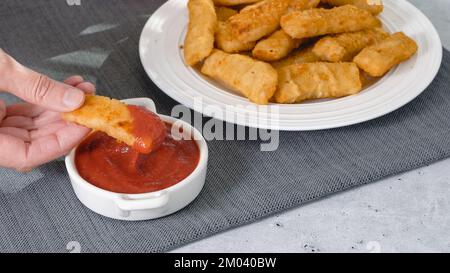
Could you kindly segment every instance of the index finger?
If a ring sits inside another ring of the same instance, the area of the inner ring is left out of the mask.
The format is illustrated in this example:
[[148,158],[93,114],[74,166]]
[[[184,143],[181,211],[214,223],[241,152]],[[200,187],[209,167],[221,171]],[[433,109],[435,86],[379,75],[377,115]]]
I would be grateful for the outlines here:
[[23,116],[32,118],[40,115],[48,109],[46,109],[40,106],[28,103],[19,103],[17,104],[9,105],[6,109],[6,115],[9,116]]
[[33,167],[43,164],[65,155],[81,141],[90,131],[90,129],[80,126],[73,124],[68,123],[67,126],[61,128],[52,134],[33,140],[28,148],[27,157],[28,164]]
[[34,140],[30,143],[26,142],[19,138],[7,135],[0,135],[0,149],[3,153],[0,153],[0,166],[12,168],[21,171],[27,171],[38,166],[49,162],[66,154],[74,147],[89,133],[89,129],[73,124],[68,124],[68,125],[54,132],[54,133]]
[[6,115],[6,107],[5,103],[1,100],[0,101],[0,123]]

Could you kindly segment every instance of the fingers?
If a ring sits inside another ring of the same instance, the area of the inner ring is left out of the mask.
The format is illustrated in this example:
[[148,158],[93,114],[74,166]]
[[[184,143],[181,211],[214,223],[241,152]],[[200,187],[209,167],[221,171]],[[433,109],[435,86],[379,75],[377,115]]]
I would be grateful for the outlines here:
[[39,116],[34,118],[33,120],[34,124],[34,126],[32,129],[38,128],[51,123],[56,122],[61,120],[61,114],[58,112],[46,111],[48,112],[45,112]]
[[36,139],[49,135],[56,133],[59,130],[67,126],[68,122],[61,120],[55,122],[47,124],[40,126],[28,126],[29,127],[34,127],[30,129],[29,128],[9,127],[0,127],[0,134],[4,134],[16,137],[21,139],[26,142],[29,142]]
[[68,78],[64,81],[65,83],[75,87],[85,92],[86,93],[91,94],[95,93],[96,90],[95,85],[89,82],[85,82],[83,78],[84,77],[78,76],[80,75],[76,75]]
[[7,135],[15,137],[27,142],[31,141],[31,136],[29,131],[25,129],[10,127],[3,127],[1,128],[0,129],[0,135]]
[[0,123],[0,127],[13,127],[25,129],[30,130],[35,129],[61,120],[61,116],[59,112],[46,111],[40,115],[34,118],[30,117],[22,116],[8,116]]
[[84,93],[94,93],[96,88],[93,84],[85,82],[81,76],[72,76],[63,83],[55,81],[21,65],[5,53],[0,50],[0,70],[3,74],[0,78],[0,90],[5,90],[28,102],[6,107],[4,103],[0,100],[0,167],[14,168],[21,171],[27,171],[37,166],[53,160],[67,153],[75,146],[89,133],[90,129],[62,121],[59,113],[75,110],[84,103]]
[[6,107],[5,103],[1,100],[0,101],[0,123],[6,115]]
[[49,162],[57,158],[66,154],[74,147],[89,133],[89,129],[72,124],[65,124],[67,125],[53,131],[54,133],[37,138],[29,143],[18,137],[5,134],[0,134],[0,150],[2,151],[0,154],[0,166],[11,168],[21,171],[28,171],[38,166]]
[[38,105],[48,109],[61,112],[71,111],[80,107],[84,101],[84,92],[68,85],[55,81],[41,74],[31,71],[22,77],[27,78],[27,81],[11,91],[17,96],[30,103]]
[[8,117],[3,120],[0,125],[2,127],[12,127],[24,129],[28,130],[31,129],[35,128],[35,124],[32,118],[20,116],[11,116],[13,117]]
[[95,93],[96,90],[95,85],[89,82],[86,81],[85,82],[83,77],[79,75],[74,75],[64,80],[64,83],[68,84],[77,88],[87,93]]
[[76,86],[84,81],[83,77],[79,75],[75,75],[70,77],[65,80],[64,79],[64,84],[65,83],[72,86]]
[[21,139],[11,135],[4,134],[0,134],[0,150],[2,151],[0,154],[0,166],[8,168],[20,169],[21,167],[25,165],[26,153],[26,149],[27,145],[25,141]]
[[85,82],[83,78],[84,77],[78,76],[80,75],[76,75],[68,78],[63,82],[77,88],[85,92],[86,93],[91,94],[95,93],[96,90],[95,85],[89,82]]
[[14,127],[0,127],[0,134],[4,134],[16,137],[21,139],[24,141],[29,142],[36,139],[49,135],[56,133],[59,130],[67,126],[69,124],[65,121],[61,120],[54,122],[40,126],[22,126],[25,127],[30,127],[28,128],[21,128],[16,126]]
[[29,136],[32,140],[56,133],[59,130],[67,126],[69,124],[65,121],[59,120],[61,121],[54,122],[43,126],[29,132]]
[[[47,110],[47,109],[40,106],[28,103],[19,103],[17,104],[10,105],[6,107],[6,116],[17,116],[36,117],[40,115]],[[93,84],[89,82],[85,82],[81,76],[76,75],[71,77],[67,78],[64,82],[77,88],[85,92],[90,94],[95,93],[96,88]],[[2,118],[2,110],[4,106],[4,102],[0,101],[0,120],[2,120],[4,116]]]
[[89,82],[83,82],[79,84],[75,87],[89,94],[94,94],[96,91],[95,85]]
[[[6,107],[6,116],[11,117],[18,116],[34,118],[39,116],[48,110],[43,107],[29,103],[18,103]],[[92,83],[84,82],[84,79],[80,76],[76,75],[68,78],[64,82],[68,84],[76,86],[79,89],[87,93],[95,93],[95,87]],[[20,127],[25,126],[26,128],[30,128],[29,122],[27,120],[25,123],[21,121],[21,118],[18,123],[16,118],[8,121],[6,125],[11,126],[19,125]],[[50,120],[47,120],[48,116],[39,119],[46,123],[56,121],[60,113],[52,112],[56,114],[50,114],[54,117]],[[5,117],[4,110],[5,106],[3,102],[4,101],[0,101],[0,121]],[[41,123],[38,122],[38,124],[43,124]]]
[[40,106],[31,104],[29,103],[20,103],[16,104],[10,105],[6,108],[6,115],[9,116],[16,116],[35,117],[41,115],[44,111],[45,113],[46,109]]
[[25,160],[26,164],[19,167],[19,170],[28,170],[40,165],[51,161],[66,154],[74,147],[88,134],[90,130],[86,128],[72,124],[67,124],[67,125],[57,130],[52,134],[43,136],[32,141],[28,147]]
[[0,89],[7,91],[30,103],[35,104],[54,111],[65,112],[74,110],[80,107],[84,101],[84,92],[67,84],[52,80],[46,76],[36,72],[21,65],[8,55],[4,54],[2,57],[1,67],[2,65],[2,77],[4,80],[0,81]]

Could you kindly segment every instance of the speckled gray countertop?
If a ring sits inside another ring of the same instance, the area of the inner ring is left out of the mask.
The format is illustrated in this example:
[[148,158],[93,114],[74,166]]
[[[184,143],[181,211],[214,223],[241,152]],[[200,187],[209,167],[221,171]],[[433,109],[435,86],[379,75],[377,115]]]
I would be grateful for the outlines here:
[[[381,252],[450,252],[450,158],[432,165],[339,194],[283,213],[243,227],[237,228],[185,246],[173,252]],[[445,48],[450,49],[450,0],[409,0],[428,16],[440,33]]]

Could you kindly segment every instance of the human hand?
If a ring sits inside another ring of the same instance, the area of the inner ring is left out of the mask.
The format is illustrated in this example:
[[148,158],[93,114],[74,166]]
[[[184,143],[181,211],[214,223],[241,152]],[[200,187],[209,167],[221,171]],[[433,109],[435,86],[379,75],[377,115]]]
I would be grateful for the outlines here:
[[67,79],[63,83],[52,80],[19,64],[13,59],[0,50],[0,89],[18,96],[27,102],[7,106],[0,99],[0,166],[15,169],[23,172],[28,171],[40,165],[51,161],[67,153],[75,146],[89,133],[89,129],[62,120],[60,113],[75,110],[84,103],[84,92],[91,93],[96,92],[93,84],[86,82],[79,76],[74,76]]

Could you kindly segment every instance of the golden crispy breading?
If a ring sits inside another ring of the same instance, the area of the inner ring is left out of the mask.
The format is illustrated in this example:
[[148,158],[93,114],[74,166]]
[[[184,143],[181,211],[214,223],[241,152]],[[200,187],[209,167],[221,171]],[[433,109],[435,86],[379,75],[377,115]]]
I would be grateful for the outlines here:
[[235,10],[227,7],[216,7],[216,13],[218,21],[223,22],[227,21],[230,17],[237,14],[239,12]]
[[[117,100],[111,99],[107,97],[90,95],[86,95],[84,105],[80,108],[71,112],[62,114],[62,118],[67,121],[76,123],[92,129],[101,131],[116,139],[125,143],[142,153],[149,153],[153,150],[161,145],[166,137],[167,131],[165,124],[157,115],[141,107],[135,106],[129,106]],[[139,123],[146,121],[145,125]]]
[[189,0],[188,4],[189,16],[189,24],[184,46],[184,57],[187,64],[191,66],[195,65],[203,60],[208,56],[209,56],[214,47],[214,34],[216,29],[217,21],[214,4],[212,0]]
[[241,42],[247,43],[256,41],[272,33],[279,28],[279,22],[282,15],[286,12],[290,2],[290,0],[265,0],[249,6],[248,6],[241,10],[239,14],[233,16],[229,19],[232,35]]
[[402,32],[398,32],[378,43],[363,49],[353,60],[357,65],[371,76],[376,77],[382,76],[395,66],[408,59],[416,53],[418,49],[416,42]]
[[312,52],[324,61],[335,62],[346,61],[350,61],[362,50],[366,47],[378,42],[388,37],[390,35],[381,29],[370,29],[359,31],[327,36],[319,40],[315,45]]
[[202,68],[201,72],[206,75],[211,77],[232,89],[239,92],[247,97],[251,101],[258,104],[267,104],[275,92],[277,85],[277,71],[269,64],[255,60],[247,56],[236,54],[229,54],[219,50],[214,50],[212,54],[206,59]]
[[235,53],[243,51],[247,51],[252,50],[255,46],[257,42],[242,42],[238,40],[232,35],[230,26],[228,22],[219,22],[215,36],[215,40],[217,48],[229,53]]
[[373,14],[373,15],[377,15],[381,13],[382,12],[384,8],[383,4],[381,0],[321,0],[321,2],[333,6],[353,5],[361,9],[363,9],[367,10]]
[[312,52],[312,46],[308,46],[292,53],[290,55],[283,59],[279,61],[271,63],[274,68],[278,69],[287,66],[295,64],[310,63],[312,63],[320,61],[320,58]]
[[85,103],[82,107],[72,112],[61,114],[64,120],[72,122],[97,130],[102,131],[115,138],[125,143],[130,146],[133,146],[135,142],[135,138],[131,132],[132,126],[132,118],[127,105],[117,100],[111,99],[107,97],[90,95],[86,95]]
[[315,8],[320,4],[320,0],[291,0],[291,2],[289,6],[289,11],[300,11]]
[[254,57],[261,60],[270,62],[279,60],[285,57],[294,49],[299,47],[303,40],[300,39],[293,39],[282,30],[278,30],[267,38],[258,42],[252,52],[253,56]]
[[263,0],[213,0],[216,5],[225,6],[232,6],[246,4],[251,4],[262,1]]
[[281,19],[281,25],[284,31],[292,37],[295,38],[305,38],[318,36],[328,34],[333,34],[358,31],[360,30],[378,27],[381,25],[380,21],[369,12],[351,5],[345,5],[347,6],[338,7],[331,9],[313,9],[302,11],[295,11],[284,15]]
[[274,96],[274,100],[279,103],[298,103],[305,100],[342,97],[358,93],[362,88],[359,69],[354,63],[310,63],[287,66],[279,69],[278,74],[279,83],[278,88]]

